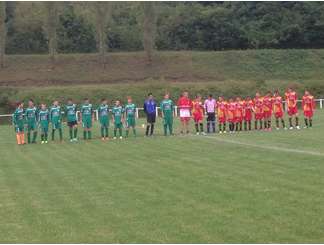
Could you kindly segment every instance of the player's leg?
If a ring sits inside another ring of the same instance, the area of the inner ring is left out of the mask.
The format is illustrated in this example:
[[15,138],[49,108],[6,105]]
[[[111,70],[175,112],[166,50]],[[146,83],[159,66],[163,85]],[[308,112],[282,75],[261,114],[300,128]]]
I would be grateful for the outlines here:
[[55,122],[52,122],[52,129],[51,138],[53,142],[55,139],[56,124]]
[[73,123],[72,122],[68,122],[69,132],[70,141],[73,141]]
[[88,139],[92,139],[92,119],[90,118],[89,120],[88,118],[87,125]]
[[59,135],[60,141],[63,141],[63,134],[62,125],[60,121],[58,124]]
[[27,143],[30,144],[31,142],[31,133],[32,131],[30,123],[28,123],[27,126]]
[[100,127],[101,137],[103,141],[105,138],[105,127],[103,122],[100,123]]
[[151,126],[150,132],[150,136],[152,136],[154,132],[154,123],[152,123]]
[[78,128],[78,126],[77,121],[74,126],[74,133],[73,131],[74,140],[77,140]]
[[117,125],[115,121],[114,126],[114,139],[118,138],[117,137]]
[[122,137],[122,123],[120,123],[118,127],[119,129],[119,136],[121,140]]
[[201,117],[199,121],[200,133],[200,134],[204,134],[203,125],[203,117]]
[[86,122],[84,118],[82,122],[83,132],[83,139],[86,140],[87,139],[87,135]]

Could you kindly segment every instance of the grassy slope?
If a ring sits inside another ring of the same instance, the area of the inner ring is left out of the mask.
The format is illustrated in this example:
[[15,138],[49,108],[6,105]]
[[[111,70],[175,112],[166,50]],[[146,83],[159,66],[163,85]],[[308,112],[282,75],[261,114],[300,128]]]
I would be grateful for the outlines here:
[[[319,111],[315,119],[315,126],[314,130],[286,131],[267,133],[254,132],[247,134],[213,136],[216,138],[190,136],[186,137],[157,137],[152,139],[142,138],[103,143],[99,140],[69,145],[69,143],[18,147],[14,142],[13,131],[6,126],[0,126],[0,198],[1,202],[0,215],[0,242],[51,243],[66,242],[83,243],[87,242],[126,243],[252,243],[324,243],[323,231],[324,201],[323,189],[324,159],[323,111]],[[292,151],[301,150],[307,153],[285,152],[286,147]],[[267,147],[261,149],[258,145]]]

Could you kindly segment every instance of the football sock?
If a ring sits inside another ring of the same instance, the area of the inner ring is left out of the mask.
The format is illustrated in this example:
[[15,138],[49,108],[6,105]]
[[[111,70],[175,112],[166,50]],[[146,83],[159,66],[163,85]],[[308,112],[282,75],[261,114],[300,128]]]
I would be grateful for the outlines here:
[[[239,128],[239,124],[237,123],[235,123],[235,129],[237,132]],[[233,124],[233,126],[234,126],[234,125]]]
[[198,123],[195,123],[195,128],[197,134],[199,131],[198,127]]
[[119,136],[122,136],[122,128],[120,126],[119,131]]
[[200,123],[200,131],[202,134],[203,130],[203,123]]
[[239,125],[239,127],[240,125],[239,130],[242,131],[242,124],[244,123],[240,122]]
[[216,131],[215,122],[213,120],[212,124],[212,128],[214,134]]
[[267,129],[268,128],[268,124],[267,120],[264,120],[264,128]]
[[173,125],[171,124],[169,124],[169,130],[171,136],[173,133]]
[[276,127],[279,128],[279,119],[276,119]]
[[35,131],[34,130],[33,135],[32,143],[35,143],[36,141],[37,135],[37,131]]
[[27,141],[29,145],[31,142],[31,134],[29,130],[27,133]]
[[164,134],[166,137],[167,133],[167,124],[165,124],[163,125],[164,129]]
[[283,128],[285,128],[285,122],[282,118],[281,120]]
[[135,137],[136,135],[136,130],[134,126],[133,128],[133,133]]
[[313,126],[312,122],[312,118],[310,118],[309,121],[309,126],[312,127]]
[[226,123],[223,123],[223,131],[226,131]]
[[305,123],[305,126],[308,127],[308,119],[306,118],[304,119]]
[[271,124],[271,120],[268,120],[268,128],[270,129],[272,125]]
[[219,123],[219,131],[222,131],[222,125],[223,124]]
[[106,125],[105,130],[105,136],[107,139],[109,135],[108,131],[108,127]]
[[257,130],[257,119],[255,122],[255,130]]
[[147,124],[146,131],[146,135],[147,137],[150,129],[150,126],[148,125]]
[[69,134],[71,141],[73,138],[73,129],[71,128],[69,128]]
[[154,124],[151,125],[150,135],[153,135],[154,131]]
[[290,116],[289,121],[290,128],[291,127],[293,127],[292,122],[292,118]]
[[89,129],[88,134],[88,139],[91,139],[92,137],[92,133]]
[[129,128],[127,128],[126,131],[126,137],[128,137],[129,133]]
[[51,134],[52,141],[54,141],[55,135],[55,129],[52,130],[52,136]]
[[117,135],[117,129],[115,127],[114,132],[114,137],[118,136]]
[[21,138],[19,133],[16,133],[16,138],[18,146],[19,145],[21,144]]
[[77,138],[78,128],[74,128],[74,138],[76,139]]
[[104,127],[101,127],[101,136],[103,139],[104,135]]
[[45,137],[43,133],[41,135],[41,142],[42,140],[43,142]]
[[59,129],[59,133],[60,141],[64,140],[63,139],[63,132],[61,128]]
[[251,121],[248,121],[249,131],[252,129]]
[[22,133],[20,133],[20,140],[21,144],[25,144],[25,135],[22,131]]
[[210,123],[211,122],[207,121],[207,133],[210,133]]
[[46,142],[48,139],[48,133],[46,133],[48,132],[44,133],[44,138]]
[[295,118],[296,126],[296,127],[299,126],[299,118],[297,117]]
[[84,141],[86,138],[87,140],[87,133],[84,129],[83,134]]

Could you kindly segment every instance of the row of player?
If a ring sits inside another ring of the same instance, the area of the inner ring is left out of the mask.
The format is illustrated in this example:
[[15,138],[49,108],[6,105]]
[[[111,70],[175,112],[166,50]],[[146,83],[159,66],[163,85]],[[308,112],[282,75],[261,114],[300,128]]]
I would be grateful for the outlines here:
[[[196,134],[205,134],[204,129],[203,122],[205,114],[207,115],[207,133],[216,133],[216,116],[218,120],[219,133],[226,133],[227,124],[230,133],[243,130],[248,131],[252,130],[252,119],[255,123],[254,129],[270,131],[272,127],[271,120],[273,115],[276,122],[276,127],[278,130],[280,121],[284,130],[286,128],[284,117],[283,99],[277,90],[273,95],[269,91],[264,97],[257,93],[254,99],[248,97],[243,101],[239,96],[235,100],[231,98],[227,101],[222,97],[219,97],[217,101],[210,94],[204,102],[199,94],[194,100],[190,100],[188,92],[184,91],[177,103],[180,112],[181,130],[181,134],[189,133],[189,121],[193,118],[195,125]],[[49,124],[53,125],[51,137],[54,141],[56,131],[58,131],[60,140],[63,140],[62,121],[62,111],[65,115],[69,131],[70,141],[73,142],[77,141],[78,126],[77,109],[77,105],[73,103],[72,99],[68,99],[67,104],[61,109],[58,100],[54,101],[52,106],[48,109],[45,104],[41,104],[39,109],[34,105],[34,101],[31,98],[28,102],[28,106],[25,110],[23,102],[18,102],[17,107],[13,115],[13,123],[15,127],[17,144],[25,144],[25,128],[27,128],[27,143],[36,143],[38,130],[40,127],[41,135],[41,143],[48,143]],[[108,140],[108,130],[110,122],[110,111],[114,129],[113,138],[117,139],[117,131],[122,139],[122,130],[125,124],[127,138],[131,128],[135,137],[136,135],[136,106],[132,101],[131,97],[128,97],[127,104],[123,107],[120,101],[116,99],[114,107],[110,110],[107,99],[102,99],[101,104],[97,109],[99,118],[102,140]],[[163,121],[164,135],[173,134],[174,104],[167,92],[160,105]],[[87,98],[80,108],[80,122],[82,122],[83,134],[83,139],[92,139],[93,106]],[[289,87],[285,94],[289,122],[289,128],[294,129],[292,119],[295,118],[295,127],[299,130],[297,99],[297,93]],[[150,93],[144,103],[144,108],[147,118],[146,136],[151,136],[154,132],[154,126],[156,119],[156,109],[157,105],[152,94]],[[314,97],[306,90],[302,100],[302,108],[304,113],[305,127],[312,127],[312,119],[315,108]]]

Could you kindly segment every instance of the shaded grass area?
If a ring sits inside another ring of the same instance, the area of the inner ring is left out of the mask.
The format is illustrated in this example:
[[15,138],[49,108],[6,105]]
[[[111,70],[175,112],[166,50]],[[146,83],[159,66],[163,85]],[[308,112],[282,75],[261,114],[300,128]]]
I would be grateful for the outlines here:
[[[95,139],[89,142],[37,145],[15,146],[13,129],[6,126],[0,126],[0,198],[1,202],[0,215],[0,242],[38,243],[84,243],[88,242],[125,243],[323,243],[324,195],[323,191],[324,157],[272,149],[273,146],[292,150],[315,151],[324,155],[323,112],[319,110],[314,121],[315,126],[312,130],[240,133],[235,135],[218,135],[207,137],[192,136],[184,137],[162,137],[160,121],[157,126],[157,136],[153,138],[142,138],[143,130],[139,128],[139,137],[121,141],[103,142]],[[267,148],[254,147],[250,144],[261,144]],[[225,141],[231,141],[244,143],[240,145]],[[99,133],[96,124],[95,137]]]

